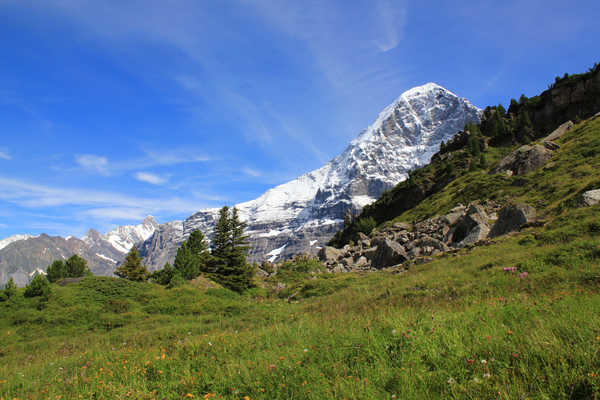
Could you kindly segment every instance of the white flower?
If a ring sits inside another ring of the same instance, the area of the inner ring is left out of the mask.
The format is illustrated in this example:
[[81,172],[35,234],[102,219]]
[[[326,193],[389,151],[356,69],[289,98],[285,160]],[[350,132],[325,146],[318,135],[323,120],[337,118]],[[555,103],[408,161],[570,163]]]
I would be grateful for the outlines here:
[[397,330],[395,329],[392,330],[392,335],[396,335],[397,334]]
[[475,383],[479,383],[480,382],[479,378],[475,377],[474,376],[473,380]]
[[302,351],[305,353],[309,352],[308,351],[308,349],[306,348]]
[[208,342],[208,345],[210,346],[214,345],[210,342]]
[[484,359],[482,359],[481,362],[483,365],[487,364],[487,361]]
[[455,384],[455,380],[451,377],[447,380],[447,383],[451,385],[454,384]]
[[489,379],[491,376],[491,374],[489,373],[484,373],[483,376],[484,378]]

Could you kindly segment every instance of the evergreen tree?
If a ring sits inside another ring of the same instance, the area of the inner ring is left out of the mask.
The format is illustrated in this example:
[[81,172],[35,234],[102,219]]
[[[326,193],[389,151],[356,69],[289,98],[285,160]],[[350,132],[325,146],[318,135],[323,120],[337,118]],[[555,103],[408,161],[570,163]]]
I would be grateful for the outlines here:
[[134,281],[144,281],[149,277],[149,272],[146,266],[142,265],[142,259],[140,258],[138,250],[134,245],[126,257],[125,261],[115,270],[115,274],[119,277]]
[[49,297],[51,290],[50,283],[46,277],[41,274],[37,274],[30,283],[26,287],[24,294],[25,297],[37,297],[39,296],[46,299]]
[[184,241],[178,250],[177,253],[174,264],[175,269],[179,272],[184,279],[189,280],[193,279],[200,275],[203,272],[208,272],[210,256],[207,243],[204,236],[201,231],[195,230],[190,235],[187,241]]
[[16,295],[16,286],[12,277],[11,277],[6,284],[2,292],[2,293],[6,299],[8,299]]
[[86,260],[74,253],[65,263],[66,273],[66,277],[74,278],[83,276],[90,273]]
[[217,282],[230,289],[237,291],[242,291],[253,286],[252,280],[254,273],[254,269],[246,260],[246,253],[248,249],[247,242],[248,237],[244,233],[247,224],[239,219],[238,212],[236,208],[230,211],[229,207],[225,206],[219,211],[219,218],[216,223],[213,241],[212,242],[212,273],[210,276]]
[[163,269],[153,272],[150,276],[150,280],[158,284],[166,286],[170,283],[174,275],[179,274],[179,272],[167,262],[163,267]]
[[67,276],[67,269],[65,263],[61,260],[56,260],[46,269],[47,278],[51,283],[59,281]]

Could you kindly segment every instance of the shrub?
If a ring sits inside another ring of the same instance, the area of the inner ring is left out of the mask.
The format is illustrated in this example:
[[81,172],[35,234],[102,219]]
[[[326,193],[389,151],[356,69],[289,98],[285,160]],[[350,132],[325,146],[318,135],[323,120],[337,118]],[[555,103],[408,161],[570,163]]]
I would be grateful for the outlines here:
[[37,274],[34,278],[26,288],[24,294],[25,297],[39,297],[48,298],[50,294],[51,290],[50,282],[48,280],[45,276],[41,274]]

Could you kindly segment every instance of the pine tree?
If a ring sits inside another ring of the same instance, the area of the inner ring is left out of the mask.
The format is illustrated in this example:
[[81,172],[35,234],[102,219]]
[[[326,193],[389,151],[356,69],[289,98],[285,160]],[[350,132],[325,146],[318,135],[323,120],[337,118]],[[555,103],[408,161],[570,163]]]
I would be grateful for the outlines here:
[[65,277],[75,278],[77,277],[81,277],[85,275],[90,273],[86,260],[74,253],[65,263],[66,273]]
[[47,275],[47,279],[51,282],[56,282],[66,277],[67,275],[67,271],[65,263],[61,260],[56,260],[49,266],[48,266],[46,271]]
[[4,296],[8,299],[12,297],[16,294],[16,286],[12,277],[11,277],[6,284],[3,291]]
[[190,235],[187,241],[184,241],[178,250],[174,263],[175,269],[181,274],[184,279],[189,280],[193,279],[200,275],[203,272],[209,272],[209,266],[210,254],[208,249],[208,245],[202,232],[198,230],[194,230]]
[[213,241],[212,242],[212,257],[211,261],[213,273],[209,276],[227,288],[240,292],[248,288],[254,286],[252,280],[254,272],[253,268],[246,260],[246,253],[248,249],[247,242],[248,237],[244,233],[247,224],[239,219],[238,211],[235,207],[231,212],[228,206],[224,206],[219,213],[219,218],[216,223]]
[[149,272],[146,266],[142,265],[142,259],[140,258],[138,250],[134,245],[126,257],[125,261],[115,270],[115,274],[119,277],[134,281],[144,281],[149,277]]
[[37,297],[39,296],[47,300],[51,292],[50,282],[48,280],[45,276],[41,274],[37,274],[26,288],[24,294],[25,297]]

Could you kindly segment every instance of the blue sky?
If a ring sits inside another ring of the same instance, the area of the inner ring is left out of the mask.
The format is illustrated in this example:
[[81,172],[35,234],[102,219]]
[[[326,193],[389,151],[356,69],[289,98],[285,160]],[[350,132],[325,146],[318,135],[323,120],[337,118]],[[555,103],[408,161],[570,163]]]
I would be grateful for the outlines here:
[[269,188],[316,168],[341,152],[351,139],[374,120],[380,110],[409,88],[432,81],[442,85],[479,106],[508,102],[512,96],[539,94],[558,74],[583,72],[600,60],[600,1],[442,1],[418,2],[383,0],[359,1],[292,1],[262,0],[176,1],[0,0],[0,238],[20,233],[83,234],[90,226],[105,231],[117,225],[135,223],[150,213],[161,222],[184,218],[199,209],[251,200]]

